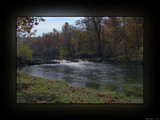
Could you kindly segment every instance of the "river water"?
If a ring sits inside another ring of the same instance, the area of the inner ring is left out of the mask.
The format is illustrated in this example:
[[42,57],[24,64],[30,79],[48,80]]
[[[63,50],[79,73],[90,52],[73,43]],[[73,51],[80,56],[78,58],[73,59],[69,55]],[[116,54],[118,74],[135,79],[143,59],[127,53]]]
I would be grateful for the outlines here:
[[63,60],[59,62],[61,63],[59,64],[44,64],[38,65],[26,66],[21,68],[17,68],[17,71],[24,72],[28,73],[30,75],[49,79],[65,81],[67,83],[73,86],[87,88],[91,88],[101,90],[110,90],[114,91],[123,92],[127,89],[129,88],[129,89],[138,91],[143,89],[143,67],[144,66],[131,64],[132,65],[120,64],[111,64],[109,63],[107,64],[83,61],[77,62],[71,62]]

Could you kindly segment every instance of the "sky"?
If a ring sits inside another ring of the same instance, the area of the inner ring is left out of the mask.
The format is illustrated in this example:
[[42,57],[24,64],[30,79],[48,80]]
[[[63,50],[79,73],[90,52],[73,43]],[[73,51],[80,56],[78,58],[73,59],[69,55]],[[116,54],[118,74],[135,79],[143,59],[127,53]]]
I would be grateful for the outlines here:
[[40,22],[39,25],[33,27],[31,31],[35,31],[33,30],[37,29],[36,35],[33,36],[38,36],[40,35],[41,37],[42,33],[46,33],[54,31],[53,30],[53,28],[55,28],[59,31],[63,30],[62,29],[62,27],[65,23],[66,22],[67,22],[71,25],[75,25],[75,23],[77,20],[81,20],[79,19],[84,17],[42,17],[46,20],[44,22]]

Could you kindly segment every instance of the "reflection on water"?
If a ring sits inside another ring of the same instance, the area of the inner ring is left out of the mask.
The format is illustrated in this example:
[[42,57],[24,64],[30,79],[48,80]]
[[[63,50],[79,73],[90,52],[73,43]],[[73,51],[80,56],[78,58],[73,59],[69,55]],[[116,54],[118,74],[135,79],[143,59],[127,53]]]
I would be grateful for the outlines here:
[[121,92],[125,91],[128,87],[134,89],[139,90],[144,87],[143,86],[143,67],[139,65],[135,65],[115,64],[108,64],[98,63],[79,61],[81,62],[69,62],[62,60],[64,61],[60,61],[60,64],[46,64],[38,65],[26,66],[21,68],[17,68],[17,71],[25,72],[28,73],[33,76],[36,76],[49,79],[66,81],[67,83],[77,87],[86,87],[91,88],[104,90],[104,89],[116,91]]

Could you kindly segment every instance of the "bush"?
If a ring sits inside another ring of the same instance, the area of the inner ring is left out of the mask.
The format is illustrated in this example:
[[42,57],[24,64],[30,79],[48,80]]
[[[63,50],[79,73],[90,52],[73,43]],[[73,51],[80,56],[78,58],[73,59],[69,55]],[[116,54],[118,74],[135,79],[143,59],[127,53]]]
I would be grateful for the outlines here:
[[59,49],[52,48],[48,48],[45,52],[42,53],[42,57],[46,59],[53,59],[59,57]]
[[17,57],[20,57],[27,60],[33,59],[32,58],[33,51],[29,48],[29,46],[23,44],[19,44],[17,47]]
[[69,53],[68,52],[66,49],[61,48],[60,51],[60,60],[66,59],[67,58]]

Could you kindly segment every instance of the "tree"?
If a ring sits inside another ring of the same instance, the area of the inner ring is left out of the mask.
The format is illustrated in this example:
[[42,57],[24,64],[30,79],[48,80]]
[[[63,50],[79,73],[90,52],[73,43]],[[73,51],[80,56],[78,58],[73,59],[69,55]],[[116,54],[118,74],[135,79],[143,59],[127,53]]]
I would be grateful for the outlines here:
[[126,27],[126,21],[125,17],[122,18],[123,24],[123,38],[125,42],[125,50],[126,60],[128,57],[128,51],[127,44],[127,40]]
[[43,21],[44,23],[45,19],[41,17],[17,17],[17,37],[19,37],[28,36],[26,35],[30,36],[35,34],[37,30],[36,30],[33,32],[31,32],[31,29],[35,26],[33,25],[38,25],[39,23],[39,22]]
[[101,42],[100,37],[101,39],[100,35],[101,31],[101,27],[102,17],[94,17],[92,18],[93,20],[94,26],[97,33],[97,38],[98,42],[97,47],[98,45],[98,56],[101,57],[102,57],[101,50]]
[[125,18],[127,23],[125,29],[126,27],[126,33],[128,37],[128,45],[130,54],[135,55],[137,56],[140,52],[140,48],[143,47],[143,18],[141,17],[127,17]]
[[135,34],[137,41],[137,46],[138,52],[139,54],[140,48],[140,44],[141,40],[140,42],[140,37],[143,36],[143,18],[141,17],[136,17],[132,18],[134,19],[134,24],[135,22],[134,28],[133,26],[136,36]]
[[[81,30],[81,34],[83,34],[83,39],[84,38],[83,40],[85,44],[87,44],[86,48],[85,49],[87,50],[83,50],[87,52],[87,53],[89,52],[94,53],[96,50],[96,46],[95,48],[96,44],[96,40],[95,37],[96,37],[94,29],[94,25],[93,22],[92,17],[83,17],[85,18],[77,21],[76,20],[76,25],[79,26],[80,30]],[[79,38],[80,42],[79,43],[83,42],[82,41],[82,39],[80,39]],[[82,35],[79,36],[81,36],[80,38],[82,37]]]
[[78,46],[78,52],[82,51],[81,50],[81,42],[82,38],[82,34],[81,31],[79,35]]
[[60,44],[61,42],[60,49],[60,55],[62,60],[63,56],[67,57],[71,55],[71,42],[70,44],[71,39],[70,26],[68,22],[64,22],[66,23],[62,26],[62,34],[61,32],[62,36],[60,36],[61,38],[60,42],[61,40]]
[[116,47],[116,44],[118,40],[118,22],[117,17],[109,17],[107,18],[111,19],[111,23],[110,23],[113,29],[113,36],[114,38],[113,37],[114,41],[114,47]]
[[33,51],[28,47],[30,46],[25,45],[22,43],[21,42],[19,46],[17,46],[17,56],[19,57],[27,60],[32,59],[32,55]]
[[64,25],[63,27],[62,25],[62,29],[64,40],[65,46],[64,46],[69,53],[71,52],[71,48],[70,45],[71,47],[70,42],[70,38],[71,36],[70,31],[70,27],[68,22],[67,21]]
[[59,48],[60,46],[59,37],[59,33],[54,27],[53,31],[52,40],[53,44],[52,42],[54,48]]

